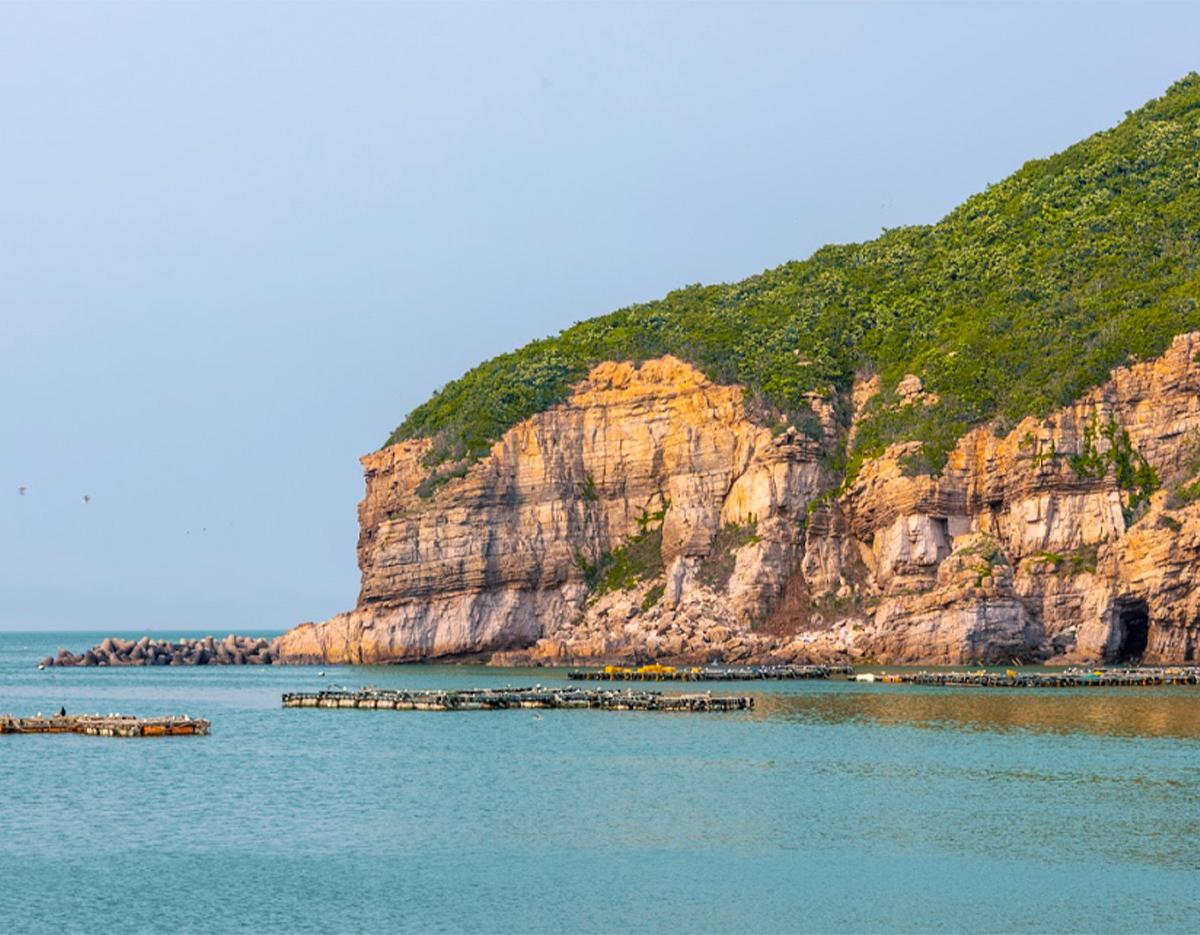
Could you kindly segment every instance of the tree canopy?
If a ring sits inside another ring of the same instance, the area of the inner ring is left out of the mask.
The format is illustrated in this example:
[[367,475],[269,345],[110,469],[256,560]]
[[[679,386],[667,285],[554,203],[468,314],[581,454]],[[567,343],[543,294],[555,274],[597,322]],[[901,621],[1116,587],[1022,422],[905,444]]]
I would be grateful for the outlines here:
[[[594,364],[608,360],[642,361],[669,353],[692,363],[716,382],[742,384],[779,421],[812,431],[806,394],[819,392],[843,403],[856,373],[878,372],[883,388],[861,424],[853,451],[844,452],[849,469],[895,440],[921,440],[923,468],[937,471],[956,438],[972,425],[993,421],[1001,428],[1069,403],[1125,362],[1159,355],[1177,333],[1200,327],[1200,75],[1192,73],[1118,124],[1051,157],[1029,162],[1012,176],[972,197],[935,225],[894,228],[868,243],[826,246],[806,260],[791,262],[737,283],[686,287],[657,300],[594,318],[481,364],[413,410],[387,441],[433,436],[428,465],[476,460],[512,425],[561,401]],[[930,406],[891,407],[900,378],[914,372],[940,401]]]

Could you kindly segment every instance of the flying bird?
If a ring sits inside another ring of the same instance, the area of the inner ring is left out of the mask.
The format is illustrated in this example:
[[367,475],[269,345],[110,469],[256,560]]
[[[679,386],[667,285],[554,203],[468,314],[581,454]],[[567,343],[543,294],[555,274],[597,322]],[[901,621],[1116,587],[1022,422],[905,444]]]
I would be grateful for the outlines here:
[[82,501],[85,505],[90,503],[91,499],[90,494],[83,494]]
[[24,485],[18,486],[19,495],[24,496],[26,493],[28,488]]

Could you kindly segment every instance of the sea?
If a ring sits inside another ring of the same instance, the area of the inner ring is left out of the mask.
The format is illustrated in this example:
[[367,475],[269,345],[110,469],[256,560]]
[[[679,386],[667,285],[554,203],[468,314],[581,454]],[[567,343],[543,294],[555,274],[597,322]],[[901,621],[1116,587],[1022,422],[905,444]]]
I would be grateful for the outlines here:
[[588,711],[427,712],[283,709],[282,692],[332,687],[458,688],[568,683],[565,671],[429,665],[362,667],[35,668],[62,645],[78,653],[111,633],[0,633],[0,713],[87,712],[205,717],[213,723],[209,737],[123,739],[76,736],[0,736],[0,931],[8,933],[391,933],[1194,932],[1200,929],[1200,689],[986,690],[829,681],[722,683],[704,687],[756,696],[750,712],[695,714]]

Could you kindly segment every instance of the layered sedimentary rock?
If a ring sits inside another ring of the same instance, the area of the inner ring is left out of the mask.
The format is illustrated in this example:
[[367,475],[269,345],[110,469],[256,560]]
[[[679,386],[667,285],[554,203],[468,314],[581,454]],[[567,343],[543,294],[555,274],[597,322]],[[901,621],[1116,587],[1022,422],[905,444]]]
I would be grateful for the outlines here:
[[[586,571],[646,527],[659,546],[664,604],[675,606],[690,593],[690,564],[705,553],[722,522],[756,510],[770,523],[782,524],[789,509],[802,507],[819,489],[818,446],[793,436],[778,439],[746,418],[739,388],[714,385],[687,364],[668,358],[637,366],[615,363],[598,366],[565,403],[516,426],[493,447],[490,456],[425,500],[416,491],[428,471],[419,464],[429,442],[407,442],[364,457],[367,492],[360,506],[362,591],[356,609],[319,625],[305,624],[288,633],[281,645],[285,656],[362,662],[453,656],[529,648],[542,639],[575,633],[593,608]],[[723,598],[749,607],[774,587],[775,568],[794,564],[794,534],[776,537],[784,553],[746,575]]]
[[[857,416],[878,388],[878,379],[861,379],[850,395],[851,425],[839,425],[827,400],[812,399],[821,428],[777,434],[753,419],[739,387],[714,385],[690,365],[674,359],[598,365],[576,388],[567,402],[517,425],[463,474],[423,497],[429,440],[408,441],[363,457],[367,492],[359,508],[362,588],[357,608],[323,623],[299,625],[278,642],[283,659],[366,662],[487,656],[495,661],[563,663],[638,658],[695,662],[853,658],[954,663],[975,660],[1191,660],[1200,632],[1196,568],[1200,557],[1200,506],[1188,503],[1200,441],[1200,335],[1180,335],[1161,359],[1124,368],[1072,406],[1000,434],[985,425],[962,437],[937,476],[914,471],[916,444],[896,445],[862,466],[849,484],[825,465],[856,431]],[[914,376],[901,381],[896,405],[937,405]]]

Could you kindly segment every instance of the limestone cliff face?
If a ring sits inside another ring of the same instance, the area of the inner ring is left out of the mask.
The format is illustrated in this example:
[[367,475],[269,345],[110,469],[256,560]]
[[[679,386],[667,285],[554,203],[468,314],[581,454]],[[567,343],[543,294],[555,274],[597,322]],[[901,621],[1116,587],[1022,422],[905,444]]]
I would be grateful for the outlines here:
[[[302,624],[280,639],[283,658],[363,662],[487,656],[498,662],[568,662],[639,658],[683,661],[847,658],[939,662],[1049,658],[1189,661],[1200,638],[1200,507],[1172,490],[1191,476],[1200,448],[1200,334],[1178,337],[1163,358],[1114,371],[1109,382],[1044,420],[1028,419],[1003,436],[981,427],[961,438],[940,476],[911,475],[905,466],[916,445],[897,445],[863,467],[847,490],[832,492],[842,480],[823,467],[826,455],[856,430],[839,427],[827,403],[814,398],[822,438],[773,433],[752,419],[739,387],[715,385],[676,359],[598,365],[565,403],[512,428],[481,461],[425,499],[419,493],[429,441],[409,441],[363,457],[367,492],[359,508],[362,588],[356,609],[319,624]],[[899,405],[936,405],[914,376],[898,392]],[[1130,477],[1134,466],[1161,482],[1147,505]],[[850,401],[857,414],[878,388],[878,381],[863,379]]]

